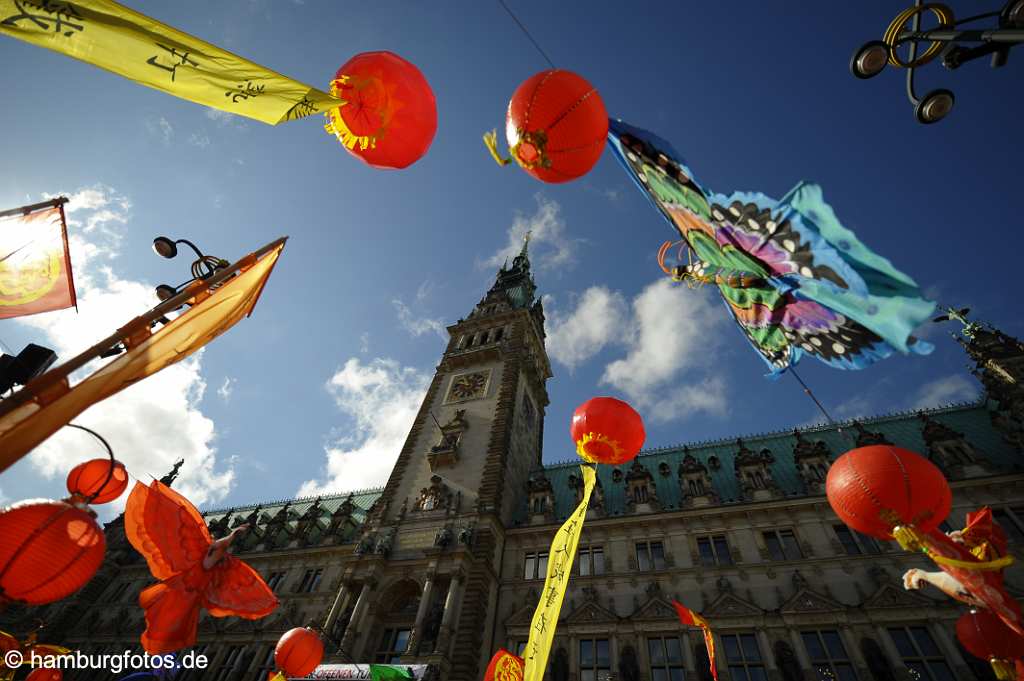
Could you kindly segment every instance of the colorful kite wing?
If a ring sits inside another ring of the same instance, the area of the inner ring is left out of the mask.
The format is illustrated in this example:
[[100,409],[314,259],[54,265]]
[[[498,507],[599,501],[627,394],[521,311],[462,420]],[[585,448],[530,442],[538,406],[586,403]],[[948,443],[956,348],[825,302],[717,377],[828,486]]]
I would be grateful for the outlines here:
[[697,261],[692,267],[698,275],[713,271],[741,272],[751,276],[741,286],[734,276],[715,279],[723,299],[741,330],[776,375],[808,353],[835,368],[859,369],[893,354],[894,349],[926,355],[933,348],[910,337],[911,330],[933,314],[934,304],[922,298],[914,282],[864,246],[840,224],[816,185],[800,184],[779,202],[755,193],[713,194],[699,186],[670,144],[641,129],[612,120],[609,136],[610,145],[631,177],[685,241]]

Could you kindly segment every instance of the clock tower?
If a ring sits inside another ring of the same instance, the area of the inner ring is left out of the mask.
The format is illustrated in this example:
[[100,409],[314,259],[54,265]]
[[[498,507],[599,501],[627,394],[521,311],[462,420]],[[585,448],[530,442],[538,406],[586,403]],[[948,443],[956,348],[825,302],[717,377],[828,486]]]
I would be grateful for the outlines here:
[[[545,384],[552,374],[544,345],[544,316],[531,271],[527,238],[519,254],[499,270],[491,288],[467,316],[448,327],[450,339],[387,484],[370,512],[357,553],[361,557],[350,577],[366,585],[400,584],[418,574],[427,574],[403,662],[430,662],[440,665],[444,679],[479,679],[492,647],[505,532],[525,494],[530,470],[541,465],[544,412],[549,402]],[[344,646],[349,652],[367,651],[375,644],[349,627]],[[376,585],[366,599],[389,602]]]

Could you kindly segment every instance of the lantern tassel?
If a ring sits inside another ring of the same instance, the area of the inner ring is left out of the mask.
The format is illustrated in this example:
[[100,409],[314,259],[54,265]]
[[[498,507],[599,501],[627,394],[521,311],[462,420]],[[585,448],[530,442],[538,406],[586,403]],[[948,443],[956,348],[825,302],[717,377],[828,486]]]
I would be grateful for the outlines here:
[[503,166],[507,166],[512,162],[512,158],[502,158],[499,153],[497,147],[497,129],[484,133],[483,140],[485,145],[498,165]]
[[892,528],[892,533],[893,537],[903,549],[907,551],[929,553],[922,543],[922,536],[918,530],[912,526],[908,525],[900,525]]
[[994,657],[989,659],[990,664],[996,677],[1000,681],[1016,681],[1017,677],[1014,665],[1010,660],[995,658]]
[[930,552],[927,554],[936,563],[942,565],[947,565],[969,570],[990,571],[1002,570],[1014,563],[1014,558],[1010,555],[991,561],[984,562],[970,561],[966,561],[944,557]]

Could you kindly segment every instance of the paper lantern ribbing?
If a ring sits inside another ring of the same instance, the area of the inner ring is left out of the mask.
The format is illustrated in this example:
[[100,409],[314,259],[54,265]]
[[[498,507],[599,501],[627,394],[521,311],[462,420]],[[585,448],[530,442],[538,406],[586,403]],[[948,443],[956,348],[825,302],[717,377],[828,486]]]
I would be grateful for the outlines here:
[[307,676],[321,663],[324,652],[323,642],[317,632],[309,628],[297,627],[286,632],[279,640],[275,649],[275,664],[290,678],[299,678]]
[[30,500],[17,503],[0,512],[0,602],[7,600],[34,605],[46,604],[67,597],[82,587],[93,577],[103,560],[105,552],[105,538],[102,530],[90,513],[66,502],[45,500]]
[[326,113],[328,121],[325,128],[339,140],[349,152],[372,167],[383,169],[401,169],[413,164],[427,152],[436,133],[437,115],[435,98],[428,82],[418,68],[398,55],[385,51],[359,53],[339,68],[331,85],[331,94],[347,103]]
[[917,532],[926,533],[935,529],[949,515],[952,499],[951,490],[941,471],[928,460],[914,452],[888,445],[872,445],[851,450],[839,457],[832,465],[826,478],[826,493],[831,507],[844,523],[857,531],[884,540],[893,540],[893,529],[897,527],[913,527]]
[[595,397],[580,405],[573,414],[569,432],[577,447],[577,454],[587,462],[617,465],[631,460],[636,457],[645,439],[645,432],[641,416],[627,403],[612,397]]
[[1024,657],[1024,638],[1011,629],[997,616],[986,610],[972,610],[959,618],[956,624],[957,637],[966,650],[976,657],[990,662],[998,679],[1012,680],[1016,678],[1013,672],[1014,660]]
[[[602,154],[609,128],[607,111],[598,92],[587,80],[570,71],[552,69],[535,74],[517,88],[509,103],[506,119],[506,138],[512,158],[528,173],[538,179],[550,183],[562,183],[581,177],[591,170]],[[492,137],[488,144],[497,158]]]
[[117,461],[113,461],[113,471],[111,471],[112,461],[107,458],[98,458],[81,463],[71,470],[67,479],[67,489],[73,495],[78,495],[91,504],[101,504],[113,501],[119,497],[125,490],[128,484],[128,476],[124,465]]

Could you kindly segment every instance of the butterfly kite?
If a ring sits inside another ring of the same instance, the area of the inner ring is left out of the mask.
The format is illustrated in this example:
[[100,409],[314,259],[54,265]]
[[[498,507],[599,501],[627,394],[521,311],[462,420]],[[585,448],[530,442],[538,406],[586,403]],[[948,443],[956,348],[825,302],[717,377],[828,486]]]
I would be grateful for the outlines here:
[[195,644],[200,608],[206,608],[213,617],[237,616],[247,619],[258,619],[269,615],[278,605],[277,599],[257,572],[245,563],[229,554],[228,549],[236,536],[247,528],[243,524],[222,539],[213,540],[201,515],[189,501],[159,481],[153,481],[149,487],[137,482],[125,508],[125,531],[130,542],[146,559],[153,576],[160,581],[140,592],[139,603],[144,610],[147,627],[141,638],[144,649],[152,655],[169,653]]
[[673,278],[693,285],[714,284],[744,334],[776,376],[797,363],[805,352],[836,368],[859,369],[899,351],[904,353],[929,354],[933,346],[910,336],[913,329],[932,315],[936,304],[925,300],[914,281],[862,244],[852,232],[841,225],[816,184],[800,183],[779,201],[761,194],[737,192],[727,197],[701,189],[670,144],[649,132],[612,120],[609,131],[609,143],[621,164],[682,238],[690,262],[669,268],[664,263],[672,244],[663,245],[658,261]]

